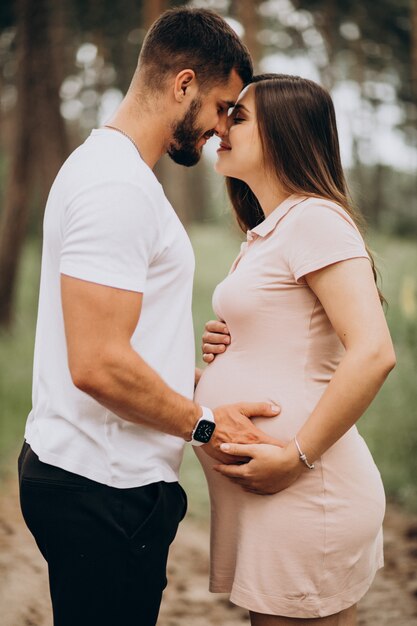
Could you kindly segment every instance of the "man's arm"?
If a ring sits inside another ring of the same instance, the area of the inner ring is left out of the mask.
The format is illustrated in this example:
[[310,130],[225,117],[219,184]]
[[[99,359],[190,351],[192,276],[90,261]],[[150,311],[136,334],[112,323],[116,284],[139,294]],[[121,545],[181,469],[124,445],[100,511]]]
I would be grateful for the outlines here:
[[132,422],[141,423],[170,434],[189,439],[201,412],[199,405],[170,389],[159,375],[150,367],[132,347],[130,340],[139,320],[143,297],[141,293],[107,287],[62,275],[61,280],[62,301],[70,372],[75,385],[122,418]]
[[[117,415],[129,421],[146,425],[157,430],[189,440],[202,411],[199,405],[175,392],[162,379],[141,357],[132,347],[130,341],[139,321],[142,303],[142,294],[135,292],[113,288],[61,275],[61,292],[70,372],[75,386],[88,394]],[[256,428],[248,418],[254,416],[276,416],[279,410],[273,409],[269,403],[229,405],[215,410],[216,428],[214,441],[216,449],[225,441],[278,443]],[[220,458],[221,454],[212,446],[203,446],[211,455]]]

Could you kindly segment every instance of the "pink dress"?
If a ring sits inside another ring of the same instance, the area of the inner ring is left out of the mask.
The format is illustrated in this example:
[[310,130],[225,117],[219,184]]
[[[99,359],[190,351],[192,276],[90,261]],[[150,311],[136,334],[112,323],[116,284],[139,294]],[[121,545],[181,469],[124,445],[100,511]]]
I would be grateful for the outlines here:
[[[213,461],[201,449],[196,452],[206,473],[211,499],[211,592],[229,592],[232,602],[255,612],[299,618],[321,617],[338,612],[357,602],[368,589],[378,568],[383,565],[382,533],[385,499],[380,474],[363,439],[354,426],[315,463],[315,469],[304,474],[290,488],[271,496],[250,494],[212,470]],[[348,214],[332,201],[292,196],[279,205],[259,226],[248,232],[247,239],[227,278],[217,286],[213,296],[213,307],[218,317],[227,323],[232,338],[231,345],[206,368],[196,390],[196,401],[209,407],[241,401],[270,401],[283,407],[278,418],[253,420],[261,429],[280,440],[290,441],[308,418],[324,391],[344,353],[344,349],[331,325],[321,304],[304,279],[305,274],[336,262],[357,257],[368,257],[362,238]]]

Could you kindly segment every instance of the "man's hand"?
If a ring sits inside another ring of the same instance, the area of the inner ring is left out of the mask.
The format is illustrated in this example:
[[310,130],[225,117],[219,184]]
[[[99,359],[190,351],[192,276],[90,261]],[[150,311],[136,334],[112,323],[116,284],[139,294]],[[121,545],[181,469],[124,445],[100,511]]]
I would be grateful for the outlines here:
[[247,461],[248,457],[244,455],[238,458],[230,456],[221,451],[220,446],[224,443],[240,443],[244,444],[259,443],[263,443],[270,444],[274,446],[284,446],[282,442],[271,437],[256,427],[252,422],[250,418],[257,417],[276,417],[280,412],[280,408],[269,403],[264,402],[262,403],[241,403],[226,405],[216,408],[213,412],[215,417],[216,427],[209,443],[204,445],[202,448],[208,455],[224,464],[230,463],[243,462]]
[[270,495],[284,490],[296,481],[301,474],[308,470],[300,460],[298,452],[293,441],[284,447],[277,447],[276,445],[260,444],[243,445],[239,444],[222,444],[221,449],[233,458],[249,457],[250,461],[244,464],[236,465],[225,464],[214,466],[214,469],[242,487],[246,491],[261,495]]
[[202,344],[203,360],[207,363],[211,363],[214,359],[216,355],[225,352],[226,348],[231,342],[229,331],[225,323],[217,320],[210,320],[205,325],[205,331],[202,337]]

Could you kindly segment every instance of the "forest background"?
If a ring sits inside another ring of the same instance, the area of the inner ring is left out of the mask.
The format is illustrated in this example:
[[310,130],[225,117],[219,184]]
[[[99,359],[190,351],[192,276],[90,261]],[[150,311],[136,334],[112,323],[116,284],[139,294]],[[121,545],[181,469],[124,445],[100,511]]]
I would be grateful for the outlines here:
[[[388,301],[387,316],[397,352],[398,365],[359,425],[382,473],[388,496],[417,512],[417,37],[417,0],[195,0],[189,5],[212,8],[223,15],[248,44],[257,70],[296,74],[317,80],[331,91],[335,102],[344,163],[354,199],[368,220],[370,245],[375,251],[381,275],[381,287]],[[94,129],[106,121],[127,90],[147,27],[165,9],[185,2],[123,0],[2,0],[0,7],[0,465],[6,473],[22,440],[24,425],[31,403],[31,378],[42,238],[42,217],[49,188],[59,168],[70,152]],[[197,347],[205,320],[212,318],[211,295],[214,286],[225,274],[239,246],[240,237],[228,207],[222,180],[213,172],[216,138],[211,139],[200,164],[192,169],[181,168],[164,157],[155,170],[192,239],[197,257],[194,308]],[[182,475],[191,497],[191,516],[206,516],[207,503],[202,476],[192,457],[187,456]]]

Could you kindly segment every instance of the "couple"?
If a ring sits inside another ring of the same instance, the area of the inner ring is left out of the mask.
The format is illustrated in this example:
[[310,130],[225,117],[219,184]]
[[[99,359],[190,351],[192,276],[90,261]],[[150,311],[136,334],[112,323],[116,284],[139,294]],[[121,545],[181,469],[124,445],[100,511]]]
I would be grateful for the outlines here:
[[[298,624],[355,625],[355,607],[382,563],[383,489],[378,471],[354,424],[378,392],[395,359],[374,278],[374,263],[358,230],[359,219],[349,204],[340,159],[333,105],[327,92],[310,81],[278,74],[253,77],[250,55],[230,27],[213,12],[182,7],[165,13],[149,29],[128,94],[109,123],[96,131],[67,160],[53,184],[46,207],[41,282],[34,365],[33,402],[19,463],[21,506],[26,522],[48,564],[55,626],[154,626],[166,580],[166,555],[186,508],[186,497],[177,479],[185,441],[193,443],[207,476],[212,504],[212,591],[230,593],[232,601],[250,611],[252,626]],[[190,241],[151,169],[166,151],[179,164],[190,166],[199,161],[203,145],[214,132],[222,139],[215,170],[226,177],[231,202],[247,239],[227,278],[217,288],[212,302],[219,321],[209,323],[204,338],[206,370],[195,374],[191,300],[194,259]]]

